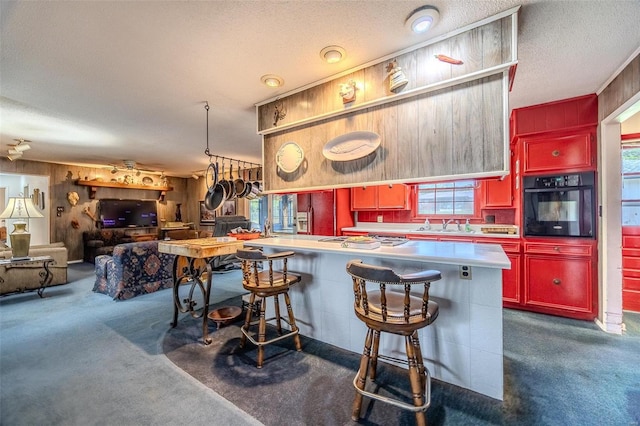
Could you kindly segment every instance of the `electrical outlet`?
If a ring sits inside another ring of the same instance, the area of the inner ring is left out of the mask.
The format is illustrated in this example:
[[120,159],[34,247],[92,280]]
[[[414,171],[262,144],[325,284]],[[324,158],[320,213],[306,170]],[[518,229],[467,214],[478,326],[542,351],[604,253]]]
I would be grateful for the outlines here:
[[377,217],[377,221],[378,223],[382,223],[383,221],[383,217],[382,215],[378,215]]
[[473,279],[472,278],[472,271],[470,266],[462,265],[461,265],[459,270],[460,274],[460,279],[469,280]]

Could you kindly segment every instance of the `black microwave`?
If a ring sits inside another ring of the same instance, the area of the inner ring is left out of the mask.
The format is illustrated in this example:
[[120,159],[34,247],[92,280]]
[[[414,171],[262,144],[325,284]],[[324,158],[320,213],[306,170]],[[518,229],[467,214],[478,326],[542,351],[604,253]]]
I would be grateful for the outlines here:
[[574,237],[595,238],[596,209],[595,200],[595,172],[584,172],[571,174],[546,176],[527,176],[523,178],[523,236],[548,237]]

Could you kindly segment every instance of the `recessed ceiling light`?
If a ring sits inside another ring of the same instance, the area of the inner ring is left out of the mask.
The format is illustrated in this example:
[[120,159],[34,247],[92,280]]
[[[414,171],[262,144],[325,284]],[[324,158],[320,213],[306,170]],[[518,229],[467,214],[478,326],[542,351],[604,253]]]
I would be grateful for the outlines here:
[[346,52],[342,47],[333,45],[334,46],[328,46],[322,49],[320,53],[320,57],[325,61],[330,64],[339,62],[346,57]]
[[276,75],[272,74],[266,74],[268,75],[263,75],[261,78],[261,82],[266,85],[270,87],[274,87],[274,88],[282,86],[284,84],[284,80],[280,77]]
[[439,19],[439,13],[438,9],[432,6],[427,5],[413,10],[405,21],[405,26],[415,33],[418,34],[424,34],[434,26],[436,25]]

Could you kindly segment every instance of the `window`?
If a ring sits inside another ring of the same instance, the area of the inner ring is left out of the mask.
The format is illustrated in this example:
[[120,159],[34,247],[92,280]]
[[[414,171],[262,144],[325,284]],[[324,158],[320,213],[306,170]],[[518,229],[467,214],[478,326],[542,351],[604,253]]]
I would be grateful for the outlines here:
[[462,181],[446,182],[441,183],[421,184],[417,186],[417,216],[423,216],[441,215],[448,216],[470,216],[474,214],[474,197],[476,184],[474,180],[466,180]]
[[622,226],[640,226],[640,145],[622,146]]
[[267,196],[262,196],[249,201],[249,219],[251,222],[253,228],[263,229],[264,224],[268,214]]

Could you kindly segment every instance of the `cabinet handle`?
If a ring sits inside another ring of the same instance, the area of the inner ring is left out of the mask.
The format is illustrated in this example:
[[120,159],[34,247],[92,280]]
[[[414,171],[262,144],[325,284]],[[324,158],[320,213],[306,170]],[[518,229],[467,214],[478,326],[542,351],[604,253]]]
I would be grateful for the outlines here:
[[554,278],[552,282],[554,283],[552,284],[559,285],[561,284],[561,280],[557,278]]
[[559,250],[561,249],[557,246],[553,246],[555,247],[553,249],[557,252],[561,251]]
[[560,151],[559,150],[556,150],[552,151],[552,156],[554,157],[558,157],[560,155]]

